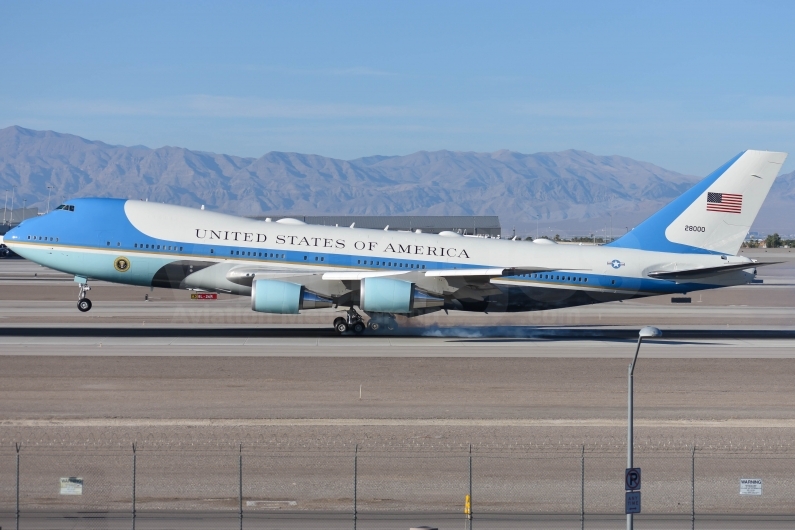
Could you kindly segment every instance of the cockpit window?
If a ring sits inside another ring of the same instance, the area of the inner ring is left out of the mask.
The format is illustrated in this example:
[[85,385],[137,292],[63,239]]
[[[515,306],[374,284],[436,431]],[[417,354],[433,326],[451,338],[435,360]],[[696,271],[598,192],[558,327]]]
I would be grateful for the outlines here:
[[55,209],[58,210],[75,211],[75,209],[74,205],[61,204]]

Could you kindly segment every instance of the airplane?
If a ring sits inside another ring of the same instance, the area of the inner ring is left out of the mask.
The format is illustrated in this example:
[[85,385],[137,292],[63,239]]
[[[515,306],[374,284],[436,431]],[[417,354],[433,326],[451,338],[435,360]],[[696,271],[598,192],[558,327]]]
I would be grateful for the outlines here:
[[396,314],[411,317],[442,310],[489,312],[537,311],[668,294],[678,294],[750,283],[761,263],[736,255],[787,157],[786,153],[749,150],[740,153],[625,235],[605,245],[566,245],[543,239],[527,242],[462,236],[452,231],[436,234],[311,225],[289,218],[272,222],[234,216],[206,210],[137,200],[90,198],[71,199],[46,215],[24,221],[4,235],[5,244],[16,254],[42,265],[73,275],[79,289],[77,306],[82,313],[91,310],[89,279],[143,286],[249,296],[253,311],[278,314],[297,314],[303,310],[335,307],[346,313],[332,322],[337,333],[389,332],[397,329]]

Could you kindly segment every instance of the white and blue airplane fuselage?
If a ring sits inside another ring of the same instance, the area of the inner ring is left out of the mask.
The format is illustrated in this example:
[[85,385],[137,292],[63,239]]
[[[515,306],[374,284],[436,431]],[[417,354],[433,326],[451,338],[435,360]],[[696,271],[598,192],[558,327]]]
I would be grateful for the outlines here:
[[786,157],[785,153],[745,150],[619,240],[603,246],[558,244],[545,240],[523,242],[462,236],[454,233],[431,234],[309,225],[289,218],[272,223],[186,207],[131,200],[91,198],[70,200],[47,215],[25,221],[5,235],[5,244],[21,256],[48,267],[72,274],[80,285],[78,307],[85,312],[92,306],[85,294],[89,279],[134,285],[230,293],[251,297],[252,310],[285,314],[333,306],[349,308],[347,318],[334,321],[338,331],[365,329],[360,311],[368,315],[370,328],[394,327],[394,314],[413,316],[442,309],[495,312],[544,310],[663,294],[682,293],[748,283],[754,276],[757,263],[736,255]]

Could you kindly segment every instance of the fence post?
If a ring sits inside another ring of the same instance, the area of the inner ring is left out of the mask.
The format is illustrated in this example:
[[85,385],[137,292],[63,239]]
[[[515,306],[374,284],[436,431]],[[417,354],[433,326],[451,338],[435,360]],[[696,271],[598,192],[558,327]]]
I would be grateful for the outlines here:
[[472,444],[469,444],[469,485],[468,489],[469,497],[469,508],[467,517],[469,525],[469,530],[472,530],[473,523],[472,504],[472,493],[473,489],[472,470]]
[[136,482],[137,462],[136,445],[133,441],[132,446],[132,502],[132,530],[135,530],[136,522]]
[[243,530],[243,471],[242,448],[242,442],[239,446],[239,526],[240,530]]
[[691,457],[691,530],[695,530],[695,451],[696,449],[695,444],[692,446]]
[[585,467],[584,448],[584,444],[581,447],[581,507],[580,514],[581,530],[584,530],[585,502]]
[[21,443],[17,442],[15,443],[16,451],[16,489],[15,512],[16,530],[19,530],[20,510],[19,504],[20,494],[20,455]]
[[355,447],[354,462],[354,469],[353,492],[353,529],[356,530],[357,526],[357,478],[358,468],[357,470],[358,462],[358,443]]

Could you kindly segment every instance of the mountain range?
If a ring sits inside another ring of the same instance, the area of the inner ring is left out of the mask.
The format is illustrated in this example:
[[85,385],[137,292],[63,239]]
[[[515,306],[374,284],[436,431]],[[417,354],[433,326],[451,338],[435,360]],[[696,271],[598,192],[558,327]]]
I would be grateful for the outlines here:
[[[499,215],[505,234],[515,227],[519,233],[535,234],[537,222],[542,233],[570,234],[608,231],[607,222],[613,223],[616,235],[633,226],[690,187],[700,178],[670,171],[653,164],[619,156],[600,156],[577,150],[530,154],[502,150],[491,153],[440,151],[423,151],[403,156],[374,156],[350,160],[286,152],[270,152],[256,159],[171,147],[117,146],[72,135],[13,126],[0,130],[0,191],[15,188],[15,205],[37,206],[44,211],[50,185],[53,205],[65,199],[90,196],[132,198],[198,207],[242,215]],[[754,228],[763,231],[795,232],[795,216],[788,215],[795,205],[795,172],[780,176]]]

